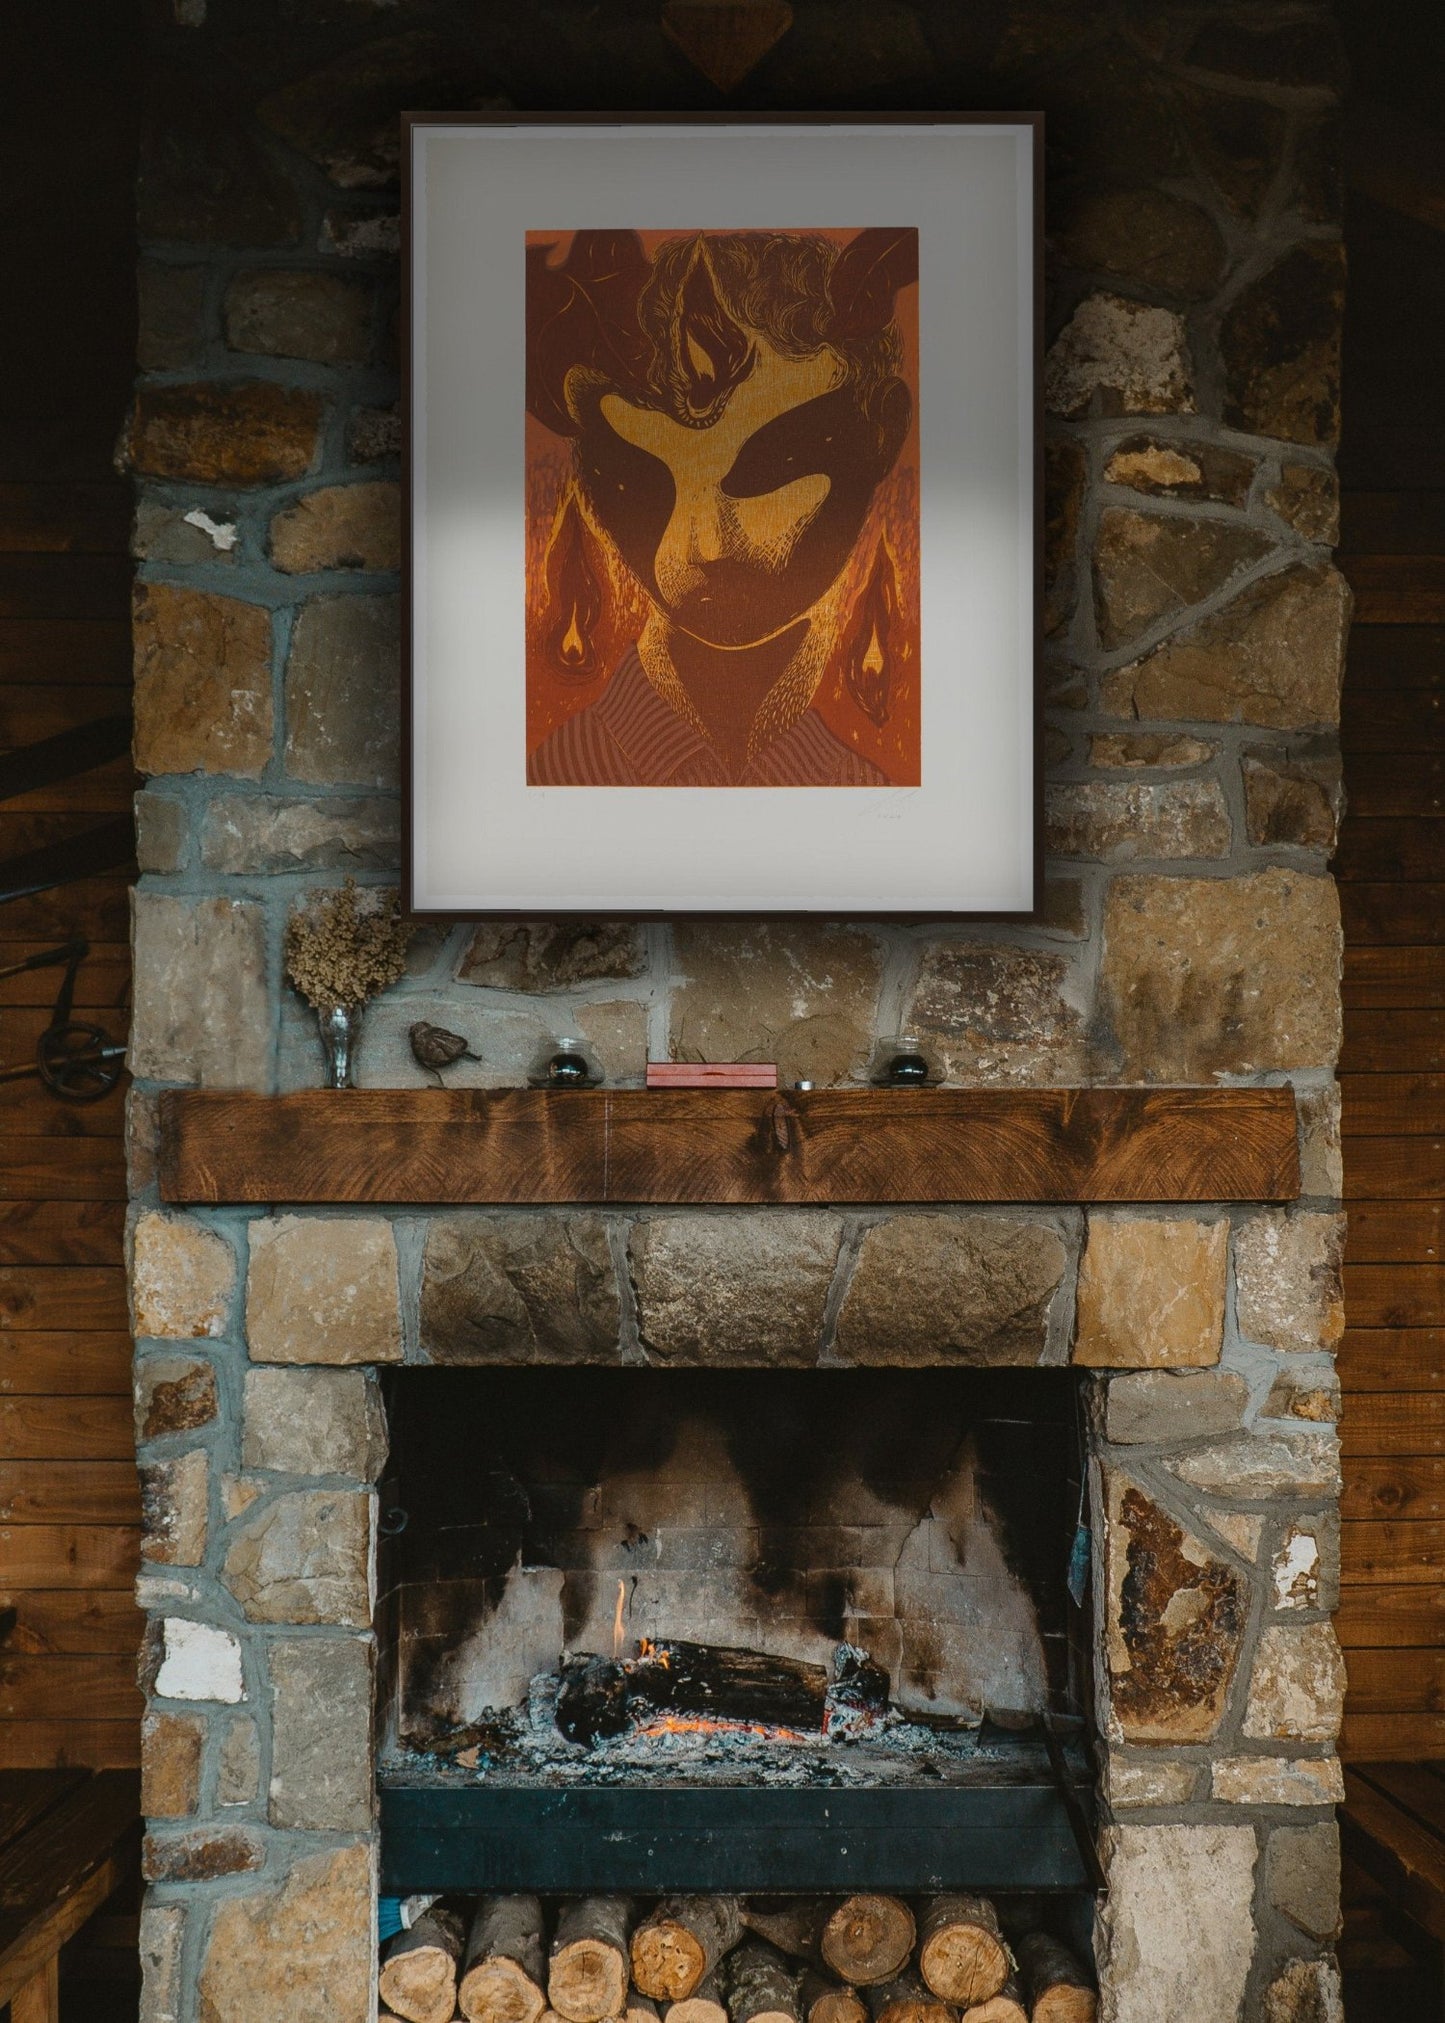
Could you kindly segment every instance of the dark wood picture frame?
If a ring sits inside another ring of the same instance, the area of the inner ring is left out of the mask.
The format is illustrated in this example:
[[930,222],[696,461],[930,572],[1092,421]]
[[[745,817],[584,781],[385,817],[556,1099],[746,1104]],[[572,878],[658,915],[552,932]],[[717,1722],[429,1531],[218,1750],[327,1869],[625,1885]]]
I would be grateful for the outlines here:
[[[422,127],[733,126],[1015,126],[1030,129],[1032,186],[1031,255],[1032,330],[1029,379],[1033,408],[1032,489],[1032,907],[1016,909],[942,908],[848,909],[848,919],[1033,924],[1042,917],[1044,866],[1043,753],[1044,440],[1043,436],[1045,115],[1040,111],[799,113],[761,111],[532,113],[475,111],[439,113],[409,112],[401,116],[401,322],[403,550],[401,614],[402,717],[401,721],[402,897],[413,918],[444,921],[542,916],[557,920],[593,918],[598,908],[530,907],[467,909],[421,904],[416,886],[414,507],[416,460],[413,432],[413,394],[416,347],[416,268],[414,134]],[[816,919],[839,910],[822,901],[817,908],[696,909],[607,906],[608,917],[641,922],[694,918]]]

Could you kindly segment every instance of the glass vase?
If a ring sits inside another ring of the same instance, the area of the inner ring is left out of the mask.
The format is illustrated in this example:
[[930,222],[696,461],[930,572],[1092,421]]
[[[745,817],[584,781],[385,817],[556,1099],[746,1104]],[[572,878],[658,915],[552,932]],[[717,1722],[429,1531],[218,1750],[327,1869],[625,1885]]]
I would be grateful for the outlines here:
[[319,1009],[317,1015],[325,1060],[325,1078],[323,1086],[332,1089],[351,1089],[355,1087],[353,1072],[356,1046],[361,1025],[363,1007],[360,1003],[335,1005]]

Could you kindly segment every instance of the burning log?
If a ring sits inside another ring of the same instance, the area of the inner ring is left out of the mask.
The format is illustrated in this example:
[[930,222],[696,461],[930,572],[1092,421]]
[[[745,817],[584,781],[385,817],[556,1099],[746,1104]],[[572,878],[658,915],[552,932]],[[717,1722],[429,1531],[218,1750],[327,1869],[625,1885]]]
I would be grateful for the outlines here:
[[567,1739],[590,1748],[598,1739],[619,1734],[628,1727],[630,1686],[627,1669],[620,1663],[591,1654],[570,1655],[564,1663],[555,1716],[558,1728]]
[[948,1895],[930,1899],[922,1909],[918,1968],[929,1989],[943,2000],[964,2008],[986,2001],[1003,1987],[1013,1963],[1003,1940],[994,1907],[986,1898],[962,1895]]
[[802,2023],[796,1976],[780,1952],[761,1938],[748,1937],[734,1951],[728,1961],[729,2011],[732,2023]]
[[954,2023],[954,2013],[949,2006],[932,1995],[916,1974],[908,1972],[869,1987],[869,2006],[874,2023]]
[[1021,1939],[1017,1948],[1021,1975],[1028,1993],[1032,2023],[1096,2023],[1098,1999],[1089,1975],[1068,1948],[1047,1934],[1035,1932]]
[[748,1928],[789,1956],[803,1961],[820,1973],[824,1965],[822,1938],[833,1905],[822,1899],[801,1898],[757,1909],[746,1905],[743,1910],[743,1921]]
[[537,2023],[547,2005],[543,1990],[544,1976],[543,1918],[540,1900],[534,1896],[505,1896],[480,1899],[472,1923],[458,1995],[458,2006],[469,2023]]
[[634,1932],[631,1941],[632,1976],[638,1991],[656,2000],[674,2002],[691,1994],[741,1938],[743,1927],[739,1900],[732,1896],[709,1895],[664,1900]]
[[643,1643],[639,1659],[627,1668],[634,1691],[656,1706],[722,1719],[736,1719],[818,1732],[823,1729],[829,1680],[824,1667],[754,1651],[673,1639]]
[[810,1970],[803,1975],[800,1987],[800,2000],[807,2023],[869,2023],[869,2013],[865,2001],[853,1987],[833,1982]]
[[1029,2013],[1024,2001],[1021,1986],[1016,1976],[1011,1974],[1001,1990],[986,2001],[963,2012],[961,2023],[1029,2023]]
[[699,1984],[692,1994],[668,2005],[664,2015],[664,2023],[728,2023],[728,2010],[723,1998],[718,1970],[714,1969]]
[[632,1922],[632,1907],[629,1898],[602,1895],[563,1903],[552,1944],[547,1983],[548,2003],[567,2023],[604,2023],[622,2012],[628,1989],[628,1935]]
[[869,1986],[890,1981],[907,1964],[916,1938],[915,1922],[906,1904],[896,1898],[867,1894],[850,1896],[827,1918],[820,1947],[829,1970],[854,1986]]
[[463,1927],[458,1915],[438,1904],[420,1916],[411,1928],[400,1933],[391,1943],[378,1977],[381,2003],[404,2023],[450,2023],[455,2011],[458,1963],[463,1951]]

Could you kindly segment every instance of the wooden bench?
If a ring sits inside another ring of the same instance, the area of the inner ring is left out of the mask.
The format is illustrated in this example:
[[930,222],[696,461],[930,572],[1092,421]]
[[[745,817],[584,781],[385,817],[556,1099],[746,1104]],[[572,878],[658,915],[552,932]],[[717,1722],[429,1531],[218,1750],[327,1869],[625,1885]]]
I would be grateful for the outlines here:
[[9,2002],[11,2023],[59,2023],[59,1951],[125,1879],[134,1864],[140,1836],[139,1779],[135,1772],[52,1771],[0,1771],[0,2005]]
[[[1414,1953],[1432,1953],[1437,1963],[1445,1946],[1445,1762],[1389,1762],[1348,1765],[1344,1773],[1345,1802],[1339,1813],[1342,1852],[1381,1887],[1394,1914],[1390,1925]],[[1412,1943],[1400,1919],[1416,1934]]]

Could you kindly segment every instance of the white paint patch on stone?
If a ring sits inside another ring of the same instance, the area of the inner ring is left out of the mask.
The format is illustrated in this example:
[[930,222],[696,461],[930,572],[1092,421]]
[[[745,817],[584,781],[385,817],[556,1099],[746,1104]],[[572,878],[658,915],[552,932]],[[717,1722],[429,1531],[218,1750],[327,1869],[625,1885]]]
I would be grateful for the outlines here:
[[1082,301],[1050,349],[1044,368],[1045,402],[1051,412],[1066,415],[1083,414],[1096,390],[1106,387],[1118,393],[1125,412],[1194,412],[1195,402],[1184,317],[1164,308],[1142,304],[1101,292]]
[[240,1644],[234,1636],[214,1626],[183,1618],[166,1618],[163,1624],[164,1656],[155,1684],[156,1697],[192,1701],[213,1701],[235,1704],[244,1698]]
[[[191,509],[183,515],[184,523],[195,527],[209,537],[214,547],[222,553],[228,553],[236,546],[239,539],[238,529],[233,522],[217,522],[200,506]],[[201,18],[204,18],[205,0],[193,0],[199,7]],[[185,4],[185,0],[180,0],[180,4]]]
[[1320,1604],[1320,1557],[1318,1541],[1313,1532],[1296,1526],[1291,1528],[1272,1563],[1272,1574],[1274,1601],[1276,1609],[1313,1608]]
[[1107,1830],[1103,1850],[1111,1891],[1098,1923],[1102,2023],[1237,2023],[1255,1946],[1252,1906],[1257,1848],[1252,1826],[1206,1825],[1118,1825]]

